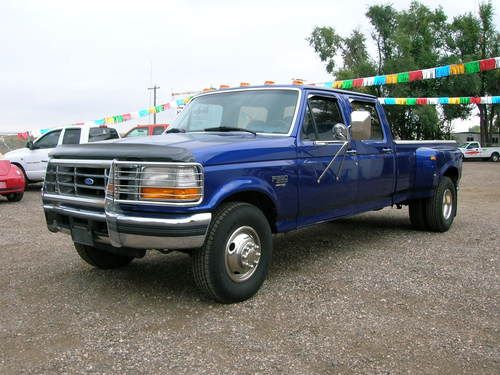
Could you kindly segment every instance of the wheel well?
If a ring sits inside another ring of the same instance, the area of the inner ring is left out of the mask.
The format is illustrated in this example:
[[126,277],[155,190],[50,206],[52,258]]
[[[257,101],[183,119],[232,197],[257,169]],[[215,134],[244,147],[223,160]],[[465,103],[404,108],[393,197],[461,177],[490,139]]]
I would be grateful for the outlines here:
[[259,208],[263,212],[267,219],[270,225],[272,232],[276,234],[276,226],[277,210],[275,206],[273,201],[265,194],[260,192],[254,191],[246,191],[233,194],[225,199],[221,203],[231,202],[235,202],[235,201],[248,203],[253,205]]
[[458,175],[459,177],[458,169],[455,167],[451,167],[447,169],[443,175],[448,177],[452,180],[455,185],[456,186],[458,182]]

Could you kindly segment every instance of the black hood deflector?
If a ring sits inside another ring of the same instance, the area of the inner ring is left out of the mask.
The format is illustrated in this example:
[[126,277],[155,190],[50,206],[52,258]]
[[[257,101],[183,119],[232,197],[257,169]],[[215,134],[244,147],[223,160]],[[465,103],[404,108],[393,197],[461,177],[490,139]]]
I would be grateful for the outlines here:
[[95,143],[91,144],[67,145],[58,146],[50,155],[51,157],[59,159],[63,158],[80,159],[93,159],[110,160],[114,159],[121,160],[131,160],[140,161],[144,160],[151,161],[182,162],[193,162],[196,160],[190,150],[180,147],[140,143]]

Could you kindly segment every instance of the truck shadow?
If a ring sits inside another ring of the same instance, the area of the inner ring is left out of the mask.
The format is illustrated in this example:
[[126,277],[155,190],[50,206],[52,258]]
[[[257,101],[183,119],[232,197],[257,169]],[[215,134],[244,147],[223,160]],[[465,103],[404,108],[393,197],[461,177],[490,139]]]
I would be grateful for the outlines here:
[[[268,282],[272,284],[279,284],[281,279],[290,277],[291,273],[303,272],[309,263],[316,262],[323,257],[326,262],[331,262],[328,258],[334,253],[338,257],[347,257],[348,253],[364,251],[361,245],[368,243],[374,245],[385,236],[397,236],[404,232],[413,232],[410,226],[406,215],[390,216],[369,214],[318,225],[275,237],[274,242],[273,261],[269,271]],[[151,252],[145,258],[134,261],[128,266],[117,270],[105,271],[88,268],[82,264],[77,279],[88,278],[91,283],[101,284],[113,289],[118,294],[123,294],[123,290],[143,296],[152,296],[151,300],[155,301],[159,299],[168,302],[188,303],[199,302],[210,304],[214,303],[197,290],[192,276],[190,256],[176,252],[166,255]]]

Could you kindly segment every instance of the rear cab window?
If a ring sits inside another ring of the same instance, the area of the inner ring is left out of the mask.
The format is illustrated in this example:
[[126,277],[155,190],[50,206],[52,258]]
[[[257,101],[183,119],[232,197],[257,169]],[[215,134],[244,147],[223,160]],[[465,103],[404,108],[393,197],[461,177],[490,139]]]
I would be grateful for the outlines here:
[[161,126],[155,126],[153,129],[152,135],[159,135],[163,133],[165,129],[165,127]]
[[117,139],[119,138],[118,132],[114,128],[100,127],[89,128],[89,142],[95,142],[108,140]]

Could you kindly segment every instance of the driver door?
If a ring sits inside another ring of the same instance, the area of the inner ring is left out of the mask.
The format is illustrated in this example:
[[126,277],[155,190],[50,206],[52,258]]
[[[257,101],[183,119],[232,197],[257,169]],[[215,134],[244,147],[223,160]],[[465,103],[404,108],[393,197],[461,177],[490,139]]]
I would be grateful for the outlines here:
[[350,146],[344,147],[348,152],[341,152],[330,167],[328,167],[334,156],[341,148],[344,142],[335,138],[334,127],[337,123],[347,124],[342,113],[336,96],[332,96],[322,95],[309,95],[307,102],[307,107],[302,120],[301,132],[298,137],[298,168],[299,178],[298,227],[350,214],[356,191],[358,170],[357,157]]
[[29,153],[26,157],[26,172],[30,179],[36,181],[43,180],[49,157],[49,153],[58,145],[62,130],[58,130],[50,131],[34,142],[32,147]]

